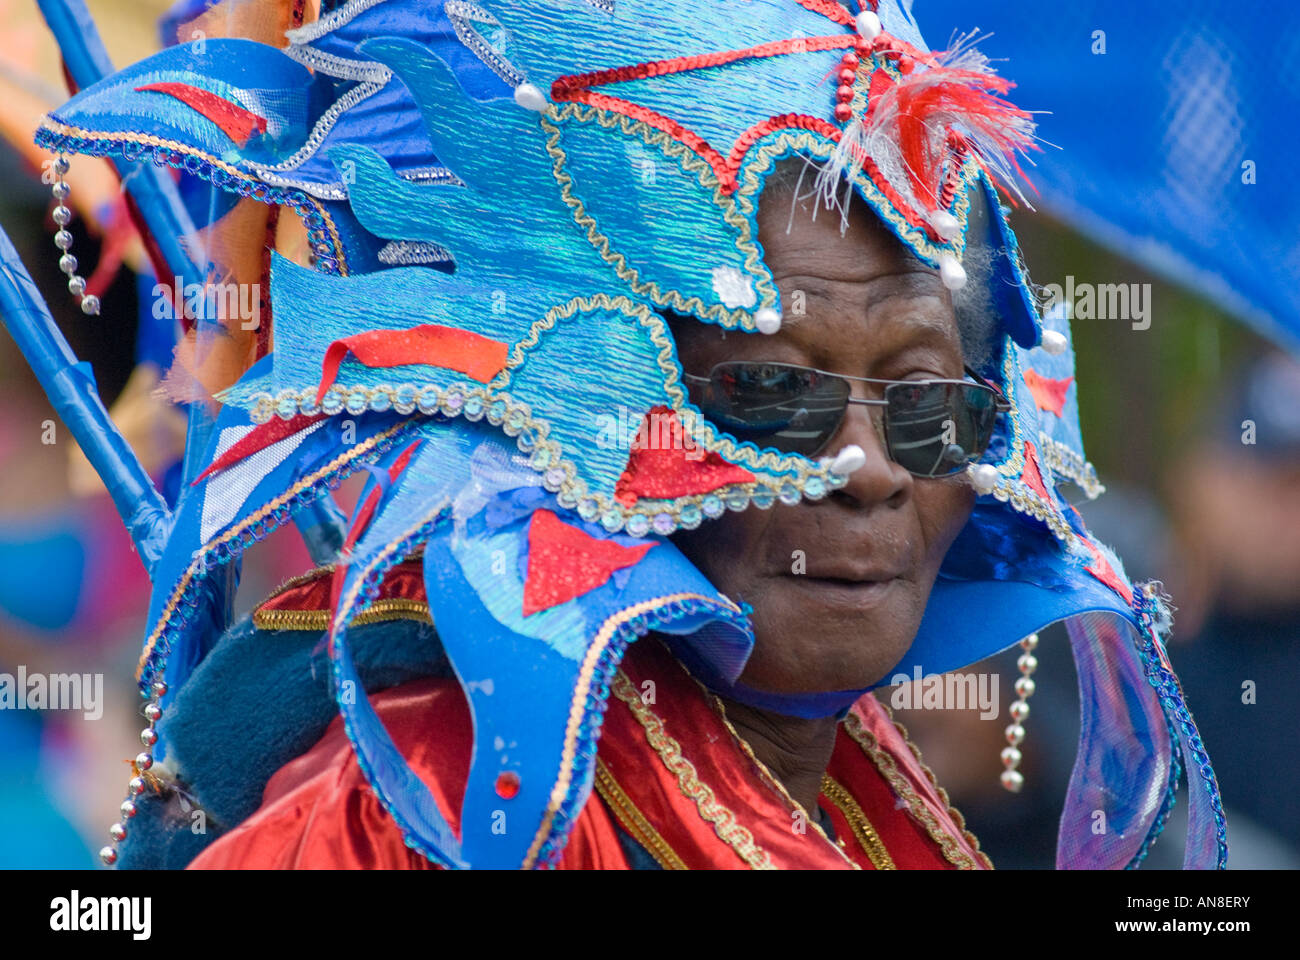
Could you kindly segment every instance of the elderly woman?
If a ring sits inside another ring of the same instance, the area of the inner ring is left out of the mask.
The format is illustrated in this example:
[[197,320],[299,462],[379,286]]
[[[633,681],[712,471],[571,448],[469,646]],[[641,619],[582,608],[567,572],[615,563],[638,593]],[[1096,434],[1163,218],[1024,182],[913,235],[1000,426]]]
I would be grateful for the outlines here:
[[[223,405],[202,462],[168,526],[139,676],[149,722],[106,862],[190,867],[981,868],[991,864],[871,688],[956,669],[1020,642],[1023,653],[1001,761],[1003,784],[1017,790],[1037,628],[1066,619],[1084,693],[1080,750],[1060,826],[1059,867],[1134,867],[1161,831],[1185,760],[1191,790],[1187,866],[1223,865],[1227,845],[1214,775],[1163,649],[1169,614],[1155,585],[1131,585],[1114,555],[1091,537],[1059,485],[1101,492],[1081,447],[1066,318],[1040,314],[991,179],[1014,193],[1015,153],[1032,145],[1030,116],[1002,98],[1008,87],[969,46],[930,53],[901,5],[791,0],[635,3],[484,0],[470,12],[394,0],[328,4],[320,21],[290,33],[290,55],[239,40],[171,50],[81,94],[45,122],[37,138],[56,152],[152,151],[229,190],[297,208],[313,239],[312,267],[276,257],[270,267],[274,349],[216,395]],[[359,468],[372,474],[330,563],[292,580],[227,629],[219,574],[243,549],[292,516],[317,548],[329,490]]]

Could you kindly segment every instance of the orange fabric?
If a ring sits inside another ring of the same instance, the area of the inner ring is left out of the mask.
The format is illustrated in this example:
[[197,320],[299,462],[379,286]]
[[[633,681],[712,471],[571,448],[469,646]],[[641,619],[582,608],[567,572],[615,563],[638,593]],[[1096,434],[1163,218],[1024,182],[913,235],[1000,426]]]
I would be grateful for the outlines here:
[[[626,702],[611,694],[598,753],[635,808],[690,869],[746,869],[756,865],[810,869],[850,869],[845,855],[867,869],[871,863],[832,804],[823,800],[844,843],[844,855],[810,826],[800,832],[792,804],[759,771],[697,683],[658,640],[648,638],[631,646],[622,668],[635,691],[655,690],[654,703],[646,705],[662,726],[655,735],[673,739],[673,770],[664,762],[643,725]],[[317,745],[276,773],[265,790],[262,807],[243,824],[218,839],[190,864],[193,869],[256,868],[430,868],[430,862],[404,844],[400,832],[368,786],[337,717]],[[460,808],[472,751],[472,727],[466,701],[455,679],[421,679],[374,695],[371,702],[414,771],[427,784],[452,830],[459,830]],[[829,772],[854,796],[900,869],[951,868],[933,839],[915,820],[859,745],[841,729]],[[876,700],[868,694],[853,710],[891,755],[899,771],[924,802],[931,817],[973,861],[974,851]],[[628,869],[612,813],[594,791],[577,819],[558,866],[562,869]]]

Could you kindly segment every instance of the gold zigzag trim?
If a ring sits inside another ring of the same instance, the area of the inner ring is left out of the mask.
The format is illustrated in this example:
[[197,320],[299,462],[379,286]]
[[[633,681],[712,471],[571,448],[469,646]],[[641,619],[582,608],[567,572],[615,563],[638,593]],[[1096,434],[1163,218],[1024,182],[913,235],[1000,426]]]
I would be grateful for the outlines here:
[[[328,610],[259,609],[252,615],[255,628],[267,630],[289,630],[322,632],[329,627],[330,614]],[[351,620],[351,626],[361,626],[374,623],[404,620],[432,623],[428,603],[404,598],[385,598],[377,600]]]
[[884,843],[863,810],[849,791],[829,774],[823,774],[822,783],[822,792],[840,811],[845,818],[859,843],[877,870],[896,870],[897,868]]
[[[873,762],[899,798],[905,801],[911,814],[926,830],[929,835],[939,846],[945,858],[960,869],[977,869],[977,863],[958,846],[956,839],[942,827],[924,801],[897,767],[894,758],[865,727],[855,713],[850,712],[844,722],[846,732],[854,739]],[[946,790],[938,785],[934,774],[921,758],[920,752],[908,737],[906,729],[894,719],[887,705],[881,703],[881,707],[894,725],[915,757],[924,774],[935,789],[964,838],[970,843],[983,866],[992,870],[993,864],[979,848],[979,841],[965,826],[965,818],[951,804]]]
[[676,775],[681,793],[695,802],[701,818],[712,825],[718,837],[730,846],[744,862],[754,869],[769,870],[776,869],[769,854],[756,843],[751,832],[736,821],[735,815],[717,800],[712,790],[700,780],[693,764],[683,756],[679,743],[665,732],[662,720],[645,705],[625,673],[619,669],[610,689],[621,700],[626,703],[645,731],[648,741],[669,771]]

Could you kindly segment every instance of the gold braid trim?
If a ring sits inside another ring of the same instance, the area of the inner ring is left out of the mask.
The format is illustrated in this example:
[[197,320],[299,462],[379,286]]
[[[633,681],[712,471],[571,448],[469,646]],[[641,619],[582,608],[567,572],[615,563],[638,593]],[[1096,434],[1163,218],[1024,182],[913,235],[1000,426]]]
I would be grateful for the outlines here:
[[595,780],[595,789],[629,834],[649,852],[664,870],[688,870],[689,868],[649,822],[617,782],[602,760],[598,756]]
[[[259,629],[270,630],[291,630],[321,632],[329,628],[330,610],[258,609],[253,616],[253,625]],[[386,598],[377,600],[368,608],[353,618],[350,625],[355,626],[399,620],[407,620],[432,623],[428,604],[422,601],[400,598]]]
[[670,772],[676,775],[681,793],[695,802],[701,818],[712,825],[718,837],[730,846],[744,862],[754,869],[768,870],[777,869],[768,853],[755,842],[752,833],[738,822],[731,811],[718,802],[712,790],[700,780],[693,764],[683,756],[679,743],[665,732],[662,720],[645,705],[625,673],[619,669],[610,689],[619,699],[625,702],[645,731],[648,741]]
[[[850,712],[844,722],[845,731],[858,743],[899,797],[907,803],[909,811],[939,846],[945,858],[960,869],[976,869],[978,863],[958,847],[956,839],[941,826],[924,801],[900,771],[893,757],[864,726],[855,713]],[[978,839],[965,828],[965,818],[951,804],[946,790],[939,786],[933,773],[921,759],[920,752],[910,740],[904,727],[894,719],[887,705],[880,703],[881,707],[894,725],[915,757],[923,772],[937,792],[963,837],[972,845],[980,862],[986,868],[993,869],[993,864],[979,848]]]
[[828,774],[823,774],[822,783],[822,793],[841,811],[859,843],[877,870],[897,870],[896,866],[884,844],[865,813],[849,791]]

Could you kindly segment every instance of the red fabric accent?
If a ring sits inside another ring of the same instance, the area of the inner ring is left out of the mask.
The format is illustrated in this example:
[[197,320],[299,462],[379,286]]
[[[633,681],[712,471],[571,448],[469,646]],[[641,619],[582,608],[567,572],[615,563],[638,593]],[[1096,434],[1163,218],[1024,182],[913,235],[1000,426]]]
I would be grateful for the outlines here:
[[1133,593],[1131,588],[1121,579],[1095,544],[1087,538],[1083,538],[1083,542],[1094,558],[1093,563],[1084,569],[1091,574],[1102,583],[1109,587],[1118,594],[1131,606],[1133,602]]
[[627,507],[635,504],[638,498],[668,499],[710,492],[728,484],[756,482],[755,476],[745,469],[727,461],[715,452],[704,453],[685,432],[675,411],[661,405],[648,410],[634,440],[626,467],[616,486],[615,498]]
[[[693,869],[744,869],[748,866],[718,832],[734,836],[742,826],[777,868],[846,869],[850,866],[810,828],[804,835],[791,830],[793,807],[761,776],[692,676],[652,637],[631,645],[622,668],[638,692],[647,680],[655,682],[655,703],[649,706],[681,749],[716,807],[729,816],[715,825],[703,819],[696,803],[650,745],[644,728],[623,701],[611,695],[598,748],[599,756],[631,801],[687,866]],[[430,868],[429,862],[405,845],[359,768],[338,717],[310,751],[281,768],[267,784],[260,809],[213,843],[189,865],[191,869]],[[472,752],[473,724],[465,698],[454,678],[416,680],[375,694],[370,700],[403,757],[432,793],[437,806],[453,830],[459,833],[461,806]],[[912,821],[870,759],[841,728],[828,771],[856,798],[900,869],[949,867],[932,839]],[[578,817],[558,866],[562,869],[628,869],[610,811],[594,791]],[[944,831],[954,835],[959,848],[974,855],[935,790],[873,697],[867,695],[852,709],[887,752]],[[864,867],[870,864],[840,820],[847,853]]]
[[[280,588],[257,607],[257,611],[327,611],[331,609],[330,598],[332,571],[323,568],[308,579],[290,586]],[[422,558],[417,557],[402,562],[388,570],[381,581],[377,599],[404,599],[426,602]]]
[[[842,5],[832,0],[796,0],[799,4],[811,11],[822,15],[840,24],[852,26],[855,22],[854,16]],[[871,9],[875,11],[878,0],[866,0],[871,4]]]
[[1032,369],[1025,369],[1024,378],[1039,409],[1061,416],[1069,387],[1075,381],[1073,376],[1062,379],[1055,379],[1042,376]]
[[633,566],[654,546],[653,542],[627,547],[610,540],[600,540],[562,521],[551,510],[539,509],[533,513],[529,529],[529,557],[523,597],[523,615],[527,616],[563,603],[603,585],[616,570]]
[[335,380],[343,359],[350,353],[367,367],[389,367],[413,364],[422,364],[455,370],[483,383],[488,382],[504,368],[508,353],[507,344],[464,329],[436,324],[426,324],[405,330],[380,329],[367,331],[334,341],[327,347],[322,366],[322,379],[315,400],[319,404]]
[[272,254],[276,248],[276,240],[281,208],[277,205],[272,205],[267,214],[267,220],[261,260],[261,280],[259,290],[259,307],[257,337],[256,358],[260,359],[268,354],[271,346],[272,314],[270,275]]
[[1021,477],[1023,482],[1040,497],[1046,501],[1051,501],[1051,497],[1046,489],[1040,472],[1036,450],[1032,442],[1025,441],[1025,463]]
[[192,486],[271,445],[306,428],[312,424],[324,418],[325,414],[310,415],[298,414],[287,420],[278,417],[256,427],[203,470],[192,482]]
[[254,133],[265,133],[267,129],[267,119],[211,92],[191,85],[175,82],[159,82],[134,88],[136,92],[157,92],[169,95],[184,103],[217,125],[223,132],[240,146],[244,146]]

